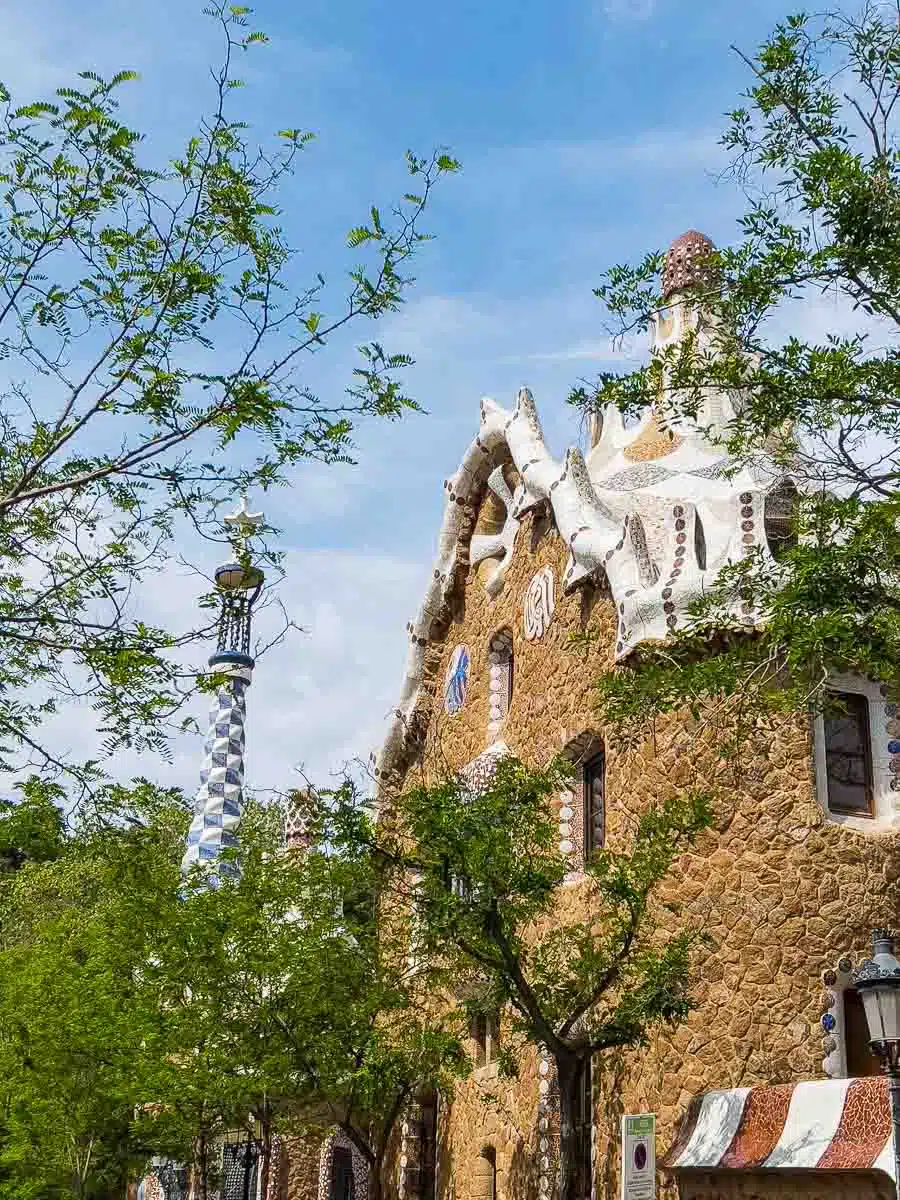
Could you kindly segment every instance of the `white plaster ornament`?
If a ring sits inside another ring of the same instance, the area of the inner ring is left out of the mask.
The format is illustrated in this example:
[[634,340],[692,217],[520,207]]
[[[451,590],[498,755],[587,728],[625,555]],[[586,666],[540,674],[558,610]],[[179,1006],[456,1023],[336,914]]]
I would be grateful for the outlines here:
[[[497,556],[498,564],[486,581],[490,594],[499,592],[512,555],[516,524],[529,512],[549,506],[558,534],[569,548],[569,559],[559,584],[564,595],[604,575],[618,615],[614,660],[623,661],[641,644],[660,642],[686,625],[691,605],[709,589],[723,567],[752,553],[771,554],[766,534],[768,498],[795,481],[764,455],[750,464],[732,465],[723,444],[727,427],[742,405],[739,393],[711,392],[703,396],[695,419],[680,414],[666,396],[635,427],[626,428],[621,414],[612,406],[594,419],[591,450],[586,457],[573,446],[560,463],[549,452],[531,392],[522,388],[511,411],[486,398],[482,399],[480,428],[453,477],[445,483],[447,498],[435,566],[420,611],[409,627],[411,647],[400,698],[376,765],[380,777],[390,770],[414,728],[413,715],[423,695],[426,647],[446,619],[451,595],[466,564]],[[666,282],[668,307],[655,318],[651,330],[652,355],[690,335],[696,338],[698,352],[715,354],[718,334],[714,319],[697,305],[689,288],[698,281],[704,240],[694,232],[674,244]],[[506,505],[506,520],[500,534],[470,537],[471,513],[488,486]],[[751,628],[761,619],[752,597],[734,596],[728,615]],[[536,597],[524,634],[534,640],[553,612]],[[521,480],[511,498],[499,464],[511,461]]]
[[515,499],[505,480],[502,467],[497,467],[491,472],[486,485],[505,506],[505,519],[503,527],[498,533],[473,535],[470,543],[469,560],[473,567],[486,559],[497,558],[497,563],[485,580],[485,589],[491,598],[498,596],[504,587],[506,573],[513,554],[515,540],[520,522],[515,513]]
[[526,592],[523,615],[523,626],[526,639],[532,641],[541,639],[551,622],[555,606],[555,583],[552,567],[544,566],[532,577]]

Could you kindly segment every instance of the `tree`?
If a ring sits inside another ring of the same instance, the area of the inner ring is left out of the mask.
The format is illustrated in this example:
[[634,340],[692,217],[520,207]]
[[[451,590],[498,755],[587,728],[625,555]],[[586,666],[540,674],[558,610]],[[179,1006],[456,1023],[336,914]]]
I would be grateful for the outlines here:
[[[471,1011],[510,1010],[513,1036],[547,1049],[557,1068],[560,1110],[559,1200],[571,1200],[575,1193],[574,1122],[579,1074],[589,1060],[618,1048],[643,1045],[649,1029],[659,1023],[675,1024],[690,1011],[691,952],[698,935],[694,930],[666,934],[654,905],[654,890],[677,857],[711,821],[705,796],[691,792],[641,813],[630,849],[599,849],[585,866],[584,919],[561,915],[556,902],[570,864],[558,848],[558,825],[550,801],[564,785],[572,769],[560,759],[543,770],[531,770],[512,757],[498,763],[493,778],[476,792],[456,775],[414,786],[384,800],[382,821],[365,833],[357,824],[355,836],[367,836],[390,868],[395,892],[415,908],[417,945],[424,961],[441,965],[448,996],[463,994]],[[353,789],[346,787],[341,800],[352,815],[356,811]],[[504,1059],[507,1070],[515,1070],[516,1053],[507,1046]]]
[[98,779],[98,763],[62,761],[40,728],[68,696],[90,700],[106,752],[124,746],[164,751],[171,718],[196,678],[178,665],[176,652],[205,634],[204,629],[162,629],[143,618],[138,601],[188,535],[212,537],[219,505],[239,489],[276,487],[305,461],[348,462],[354,421],[367,416],[394,417],[417,405],[402,392],[397,372],[411,361],[374,342],[361,347],[361,362],[343,397],[318,398],[303,381],[303,364],[341,329],[378,319],[400,307],[412,280],[403,270],[425,239],[419,223],[436,181],[458,165],[445,153],[406,158],[414,186],[387,218],[377,209],[348,235],[348,248],[369,263],[352,267],[343,299],[332,298],[321,273],[298,289],[294,275],[296,255],[280,222],[277,192],[313,136],[294,127],[281,130],[272,149],[251,146],[234,104],[239,88],[235,60],[267,39],[247,26],[249,9],[220,0],[207,10],[223,36],[223,60],[213,77],[212,103],[180,155],[156,162],[118,114],[119,95],[137,76],[126,70],[107,80],[88,70],[50,99],[19,103],[0,85],[0,358],[5,362],[0,395],[0,623],[5,651],[0,668],[0,767],[73,774],[84,784]]
[[145,1135],[169,1156],[193,1163],[203,1196],[211,1173],[210,1150],[217,1135],[241,1130],[258,1146],[262,1188],[269,1177],[275,1135],[324,1131],[335,1125],[344,1130],[369,1166],[369,1194],[380,1198],[399,1118],[420,1088],[449,1088],[467,1065],[452,1013],[428,1011],[429,976],[411,969],[405,949],[372,901],[378,884],[377,864],[360,844],[341,853],[332,835],[329,810],[307,797],[310,844],[302,851],[284,852],[278,807],[249,803],[242,819],[239,881],[210,891],[199,869],[157,939],[146,977],[160,996],[165,1015],[164,1049],[151,1084],[154,1103],[147,1111]]
[[[658,402],[663,386],[670,412],[695,417],[705,393],[723,390],[738,403],[724,442],[739,462],[765,451],[793,473],[801,485],[794,517],[795,542],[785,544],[776,562],[755,554],[725,569],[712,593],[697,607],[694,628],[603,683],[601,699],[611,720],[635,721],[713,696],[739,696],[745,709],[794,711],[827,702],[826,683],[831,673],[856,672],[896,687],[900,679],[900,562],[896,526],[900,511],[900,364],[895,343],[900,321],[900,181],[896,126],[900,85],[900,32],[895,5],[869,2],[857,18],[838,12],[787,17],[752,57],[737,51],[753,78],[743,106],[734,109],[722,141],[732,154],[733,173],[750,198],[735,245],[708,254],[705,277],[690,300],[712,338],[707,349],[695,335],[655,356],[650,365],[628,375],[603,374],[595,384],[573,390],[572,402],[593,411],[610,402],[631,413]],[[654,252],[636,267],[614,266],[596,290],[620,333],[640,328],[664,305],[658,284],[664,256]],[[841,302],[846,332],[824,332],[817,338],[777,337],[777,323],[824,294]],[[741,635],[725,612],[727,601],[741,589],[749,589],[764,619],[752,638]]]
[[57,801],[62,800],[62,790],[57,786],[43,786],[32,776],[20,784],[18,798],[14,800],[0,800],[0,872],[15,870],[28,861],[44,861],[56,857],[62,845],[64,823],[62,813]]
[[305,969],[286,978],[278,1024],[297,1072],[307,1081],[313,1101],[305,1113],[299,1108],[300,1127],[337,1125],[347,1136],[368,1166],[368,1194],[374,1200],[381,1199],[388,1183],[388,1168],[400,1121],[417,1096],[428,1090],[451,1096],[456,1080],[466,1074],[470,1065],[461,1040],[463,1026],[458,1006],[434,1005],[435,974],[430,959],[410,957],[407,913],[392,903],[380,857],[371,853],[368,811],[349,809],[340,791],[335,804],[330,794],[306,797],[317,846],[305,855],[304,866],[311,880],[332,879],[331,897],[339,892],[339,919],[306,960]]
[[426,1010],[427,981],[394,953],[387,931],[375,925],[371,899],[376,871],[369,855],[325,852],[318,840],[302,855],[284,852],[280,807],[247,800],[241,833],[239,877],[211,890],[201,867],[184,879],[179,868],[188,815],[178,796],[144,784],[134,788],[106,787],[47,861],[27,861],[0,879],[4,918],[0,934],[0,1068],[3,1124],[0,1163],[17,1195],[69,1195],[100,1200],[143,1173],[152,1156],[190,1167],[200,1197],[217,1185],[217,1148],[223,1136],[240,1134],[257,1147],[262,1187],[267,1184],[276,1136],[341,1126],[371,1165],[371,1193],[379,1195],[399,1115],[420,1086],[450,1086],[467,1064],[451,1016]]
[[[0,879],[3,919],[0,929],[0,1066],[3,1132],[0,1141],[0,1168],[6,1173],[5,1194],[25,1197],[70,1195],[81,1198],[120,1195],[130,1172],[143,1162],[149,1150],[133,1120],[135,1105],[163,1042],[158,997],[142,973],[178,876],[176,850],[184,836],[185,814],[180,806],[146,786],[132,793],[132,807],[152,803],[154,819],[126,827],[84,827],[55,845],[53,857],[27,861]],[[27,799],[13,814],[19,819],[29,806]]]

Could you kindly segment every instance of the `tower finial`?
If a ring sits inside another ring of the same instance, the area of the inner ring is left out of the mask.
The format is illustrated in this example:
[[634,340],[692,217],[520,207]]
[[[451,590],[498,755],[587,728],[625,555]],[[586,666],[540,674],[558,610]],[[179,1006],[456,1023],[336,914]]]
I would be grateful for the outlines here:
[[714,274],[707,260],[715,248],[710,239],[705,235],[695,230],[689,230],[672,242],[665,256],[663,272],[663,299],[668,300],[673,294],[698,285],[709,283]]
[[250,512],[248,494],[245,489],[241,494],[240,506],[235,513],[224,516],[223,522],[229,529],[232,541],[240,551],[244,551],[249,540],[264,522],[264,515],[262,511],[255,513]]

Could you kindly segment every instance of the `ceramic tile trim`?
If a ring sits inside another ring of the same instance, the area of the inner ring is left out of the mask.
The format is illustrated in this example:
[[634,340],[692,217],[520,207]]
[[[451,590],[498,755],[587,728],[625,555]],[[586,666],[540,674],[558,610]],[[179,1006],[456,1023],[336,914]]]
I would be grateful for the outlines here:
[[893,1177],[892,1129],[886,1078],[875,1077],[863,1079],[802,1082],[792,1085],[712,1091],[705,1093],[691,1111],[693,1121],[687,1137],[681,1136],[661,1164],[666,1170],[726,1168],[731,1169],[846,1170],[876,1168]]

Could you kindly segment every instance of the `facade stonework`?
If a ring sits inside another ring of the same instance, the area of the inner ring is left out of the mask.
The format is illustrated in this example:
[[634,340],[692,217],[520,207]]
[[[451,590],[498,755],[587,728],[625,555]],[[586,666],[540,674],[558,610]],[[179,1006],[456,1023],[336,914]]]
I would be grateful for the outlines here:
[[[862,958],[872,924],[897,918],[900,847],[893,833],[863,834],[827,820],[817,800],[810,723],[794,717],[762,732],[728,777],[728,801],[711,830],[677,864],[659,899],[682,905],[678,915],[660,911],[660,921],[702,929],[712,942],[700,955],[695,1010],[676,1031],[654,1031],[648,1048],[603,1057],[596,1064],[595,1194],[612,1199],[618,1190],[618,1129],[622,1113],[656,1112],[660,1152],[674,1141],[675,1127],[693,1097],[707,1090],[824,1078],[822,1016],[830,1004],[821,976],[843,957]],[[512,628],[515,686],[502,737],[511,752],[525,761],[542,765],[584,730],[594,730],[606,744],[606,844],[624,846],[644,805],[707,777],[721,788],[722,777],[713,775],[714,747],[702,747],[717,731],[682,720],[658,729],[656,741],[620,748],[598,722],[593,693],[598,676],[612,669],[617,615],[609,591],[600,585],[557,597],[553,617],[542,639],[529,641],[523,633],[523,605],[535,571],[549,565],[559,580],[568,551],[555,529],[539,514],[523,519],[502,594],[491,600],[474,570],[466,576],[458,608],[434,663],[434,676],[441,678],[454,646],[464,642],[472,653],[467,704],[449,717],[437,692],[428,719],[425,759],[459,769],[485,750],[490,698],[489,645],[498,628]],[[483,1146],[496,1148],[498,1200],[537,1196],[540,1150],[537,1059],[535,1055],[515,1081],[505,1081],[484,1067],[456,1093],[447,1127],[454,1196],[475,1200]],[[560,905],[578,910],[578,880],[561,894]],[[597,638],[588,648],[573,646],[569,635],[589,630]]]
[[[385,793],[402,786],[408,772],[480,771],[491,746],[540,767],[559,754],[604,756],[603,814],[581,825],[589,784],[559,796],[560,844],[572,867],[558,898],[559,918],[586,916],[587,885],[578,867],[584,839],[600,835],[611,849],[626,849],[646,806],[696,787],[714,797],[714,823],[679,860],[656,897],[653,919],[664,932],[688,928],[704,935],[696,955],[695,1009],[678,1028],[652,1030],[646,1047],[596,1056],[593,1066],[592,1200],[615,1200],[619,1192],[619,1128],[623,1114],[656,1113],[658,1161],[682,1138],[701,1097],[715,1091],[736,1112],[761,1088],[783,1097],[785,1130],[795,1127],[794,1093],[815,1110],[819,1095],[839,1141],[853,1122],[842,1107],[851,1093],[840,1075],[833,1014],[843,1011],[835,965],[863,958],[872,928],[898,922],[900,784],[885,772],[876,820],[833,818],[823,800],[822,730],[805,715],[789,715],[737,729],[737,708],[709,702],[696,713],[661,718],[637,736],[604,727],[596,703],[596,683],[646,645],[660,643],[683,624],[722,566],[752,553],[778,558],[797,484],[772,464],[734,465],[722,447],[721,436],[740,405],[740,396],[706,395],[694,422],[678,416],[664,396],[634,429],[614,410],[593,421],[588,455],[572,448],[559,463],[548,452],[531,393],[522,390],[512,411],[483,399],[479,431],[445,488],[446,504],[435,565],[420,610],[409,626],[409,658],[400,696],[376,769]],[[505,1079],[489,1061],[441,1102],[435,1194],[445,1200],[554,1200],[556,1128],[552,1070],[536,1048],[523,1056],[517,1079]],[[839,1171],[825,1142],[820,1160],[798,1163],[783,1146],[769,1168],[730,1172],[727,1141],[714,1171],[660,1168],[660,1187],[690,1200],[802,1200],[853,1193],[871,1200],[892,1195],[890,1155],[858,1159],[861,1169]],[[690,333],[702,348],[715,353],[716,325],[698,306],[708,240],[693,233],[675,243],[665,278],[667,307],[653,322],[651,350],[658,352]],[[895,699],[868,682],[873,740],[894,737]],[[730,597],[729,617],[749,633],[763,620],[751,594]]]

